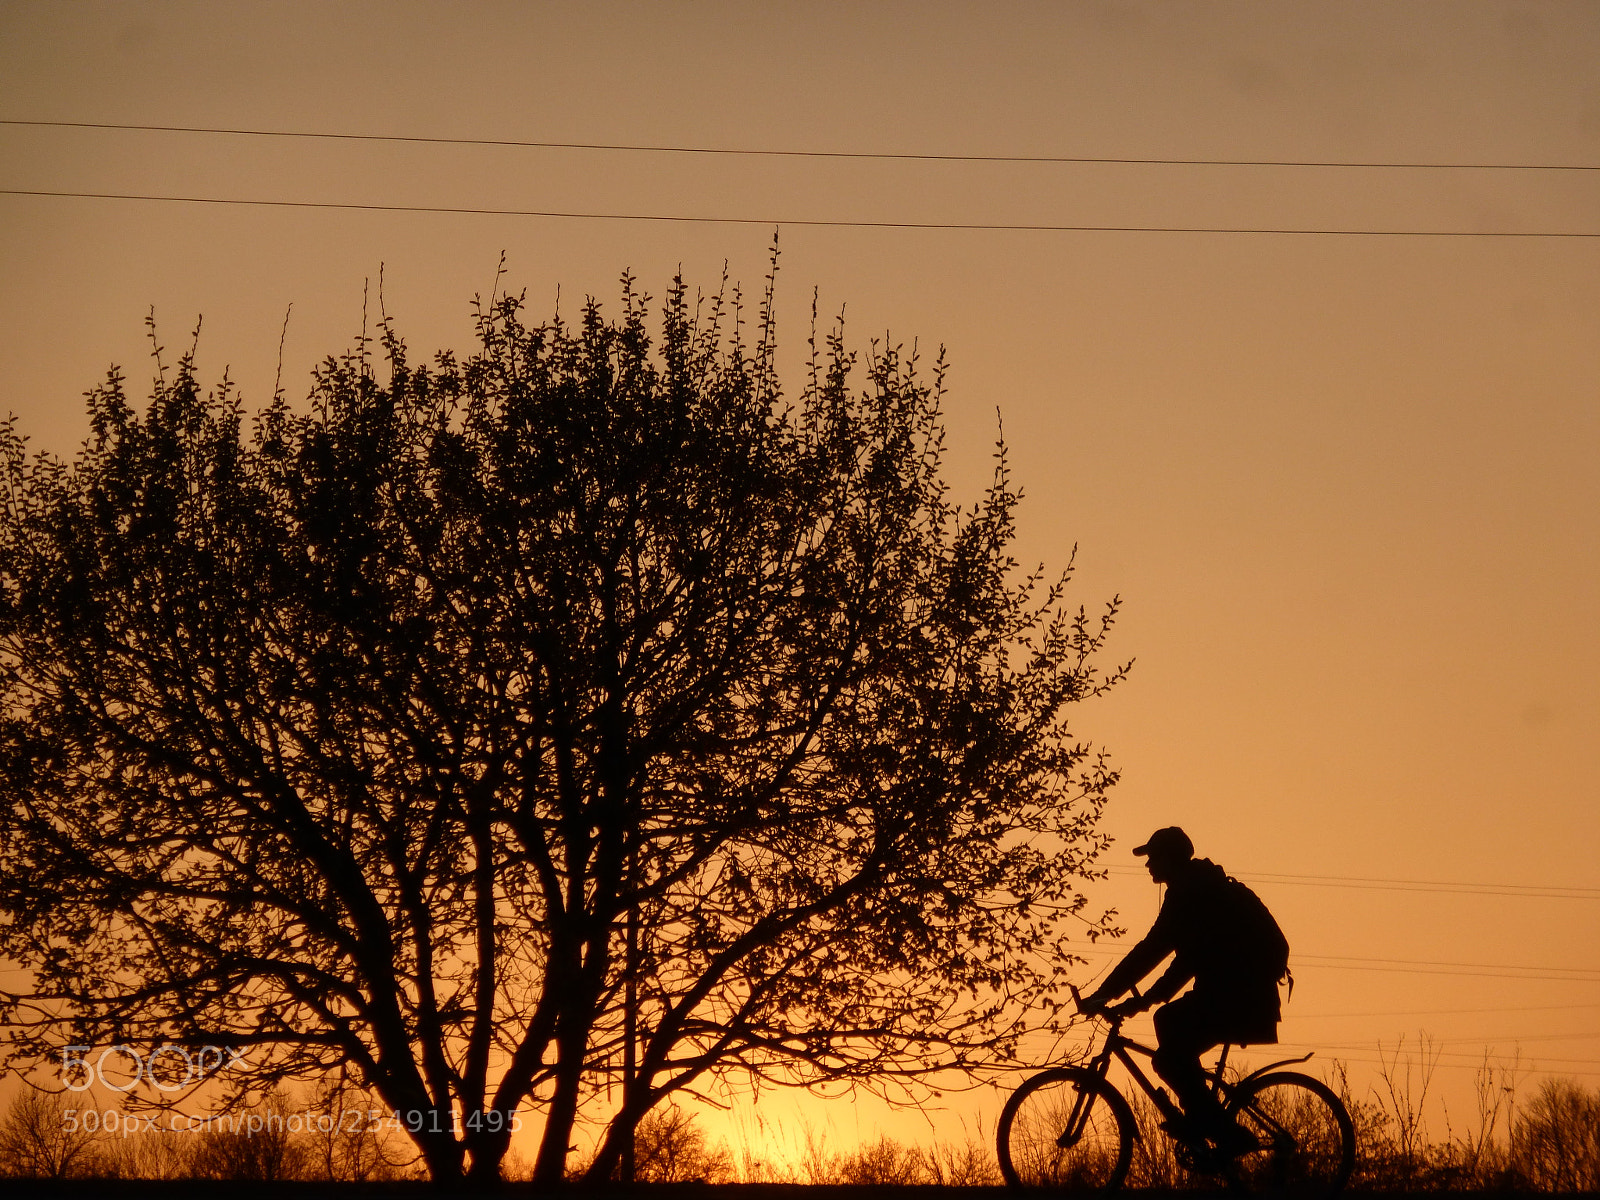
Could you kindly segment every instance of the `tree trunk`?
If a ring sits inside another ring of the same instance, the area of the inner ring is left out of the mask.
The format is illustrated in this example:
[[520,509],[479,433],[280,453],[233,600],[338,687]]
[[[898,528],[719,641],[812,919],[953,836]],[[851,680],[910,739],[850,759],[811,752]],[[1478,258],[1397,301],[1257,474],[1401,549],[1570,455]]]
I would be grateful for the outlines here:
[[453,1136],[445,1136],[426,1138],[420,1148],[432,1184],[437,1187],[458,1186],[463,1180],[463,1147]]
[[584,1183],[590,1185],[605,1183],[613,1176],[632,1138],[637,1125],[644,1112],[635,1112],[630,1104],[619,1111],[608,1126],[606,1136],[591,1165],[584,1175]]
[[559,1032],[557,1040],[559,1058],[555,1078],[555,1088],[547,1109],[545,1125],[533,1175],[533,1183],[543,1185],[558,1185],[564,1182],[566,1161],[578,1103],[587,1030],[580,1029],[576,1036],[566,1031]]
[[495,1189],[501,1182],[501,1165],[507,1149],[509,1139],[507,1134],[480,1133],[475,1137],[469,1135],[466,1145],[472,1159],[465,1175],[467,1190],[474,1192],[486,1192]]

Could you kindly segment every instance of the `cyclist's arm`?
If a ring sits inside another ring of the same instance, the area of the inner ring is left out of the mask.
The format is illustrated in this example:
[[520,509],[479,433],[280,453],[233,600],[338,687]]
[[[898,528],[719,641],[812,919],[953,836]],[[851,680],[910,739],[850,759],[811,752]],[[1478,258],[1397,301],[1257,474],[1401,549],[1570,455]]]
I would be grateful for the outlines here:
[[1144,998],[1148,1007],[1163,1003],[1171,999],[1194,978],[1194,970],[1184,963],[1180,955],[1145,993]]
[[1134,986],[1172,952],[1172,946],[1153,929],[1152,933],[1135,945],[1094,992],[1085,1001],[1090,1008],[1102,1007]]

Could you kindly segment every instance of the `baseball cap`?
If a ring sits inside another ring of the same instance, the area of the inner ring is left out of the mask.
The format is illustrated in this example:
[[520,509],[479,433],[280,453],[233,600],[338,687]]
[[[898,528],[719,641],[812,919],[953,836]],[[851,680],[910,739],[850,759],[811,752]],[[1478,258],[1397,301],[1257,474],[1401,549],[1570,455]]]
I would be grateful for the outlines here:
[[1192,857],[1194,852],[1192,841],[1182,829],[1174,826],[1157,829],[1143,845],[1134,848],[1133,854],[1140,856],[1155,854],[1159,856],[1186,859]]

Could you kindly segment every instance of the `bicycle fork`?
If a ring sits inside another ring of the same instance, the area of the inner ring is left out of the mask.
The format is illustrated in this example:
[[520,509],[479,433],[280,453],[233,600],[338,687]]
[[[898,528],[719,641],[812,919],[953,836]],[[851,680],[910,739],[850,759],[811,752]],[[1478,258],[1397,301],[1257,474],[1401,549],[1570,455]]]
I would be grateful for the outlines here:
[[1066,1127],[1056,1140],[1056,1146],[1064,1150],[1072,1148],[1081,1140],[1091,1106],[1095,1098],[1093,1090],[1075,1086],[1076,1096],[1073,1107],[1066,1123]]

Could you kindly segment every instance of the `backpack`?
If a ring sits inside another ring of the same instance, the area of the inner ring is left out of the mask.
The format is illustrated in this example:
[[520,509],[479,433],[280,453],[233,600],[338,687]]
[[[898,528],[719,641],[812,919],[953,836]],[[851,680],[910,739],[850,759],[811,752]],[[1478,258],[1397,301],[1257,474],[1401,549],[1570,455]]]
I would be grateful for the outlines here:
[[1287,980],[1291,997],[1294,979],[1288,967],[1289,949],[1287,940],[1271,913],[1257,895],[1245,884],[1229,876],[1225,885],[1232,927],[1237,939],[1235,944],[1238,964],[1242,969],[1268,977],[1280,983]]

